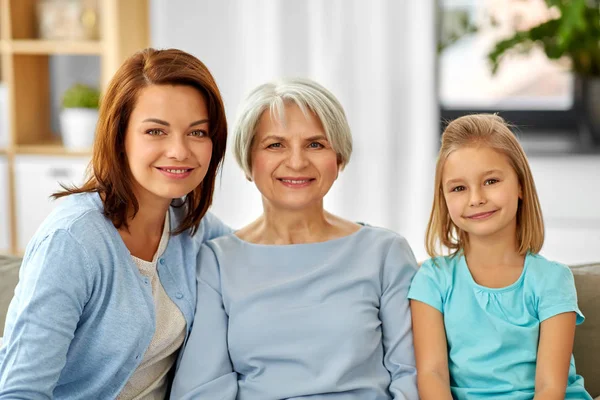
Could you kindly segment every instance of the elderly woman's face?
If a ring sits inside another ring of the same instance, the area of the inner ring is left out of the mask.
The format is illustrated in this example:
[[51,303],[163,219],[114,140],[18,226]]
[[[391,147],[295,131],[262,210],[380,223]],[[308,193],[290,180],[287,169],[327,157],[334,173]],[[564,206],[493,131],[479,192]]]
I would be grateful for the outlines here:
[[252,163],[252,178],[263,197],[271,206],[282,209],[298,210],[315,206],[322,206],[323,198],[337,178],[339,169],[337,155],[328,141],[320,120],[312,113],[306,117],[297,105],[292,104],[285,107],[285,121],[280,122],[272,119],[268,111],[264,113],[259,121],[253,142],[251,157]]

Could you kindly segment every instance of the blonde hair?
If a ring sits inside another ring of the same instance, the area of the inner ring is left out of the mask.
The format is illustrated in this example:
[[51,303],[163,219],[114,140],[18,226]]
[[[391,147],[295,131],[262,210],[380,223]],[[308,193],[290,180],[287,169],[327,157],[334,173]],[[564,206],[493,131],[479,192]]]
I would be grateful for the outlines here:
[[477,146],[488,147],[505,155],[508,159],[518,178],[522,193],[517,210],[517,234],[518,250],[521,255],[527,252],[539,253],[544,241],[544,227],[541,209],[533,178],[524,150],[504,119],[494,114],[476,114],[461,117],[451,122],[443,132],[440,149],[436,165],[434,188],[434,197],[426,234],[425,245],[428,253],[432,258],[441,255],[443,247],[450,249],[452,256],[464,250],[468,243],[468,235],[454,224],[450,217],[446,202],[444,197],[442,183],[442,176],[444,164],[451,153],[460,148],[468,146]]
[[285,121],[285,104],[296,104],[306,116],[311,111],[317,116],[324,128],[327,139],[337,155],[339,165],[342,170],[349,161],[352,151],[352,140],[351,131],[342,106],[335,96],[328,90],[313,80],[300,78],[292,78],[290,79],[281,79],[260,85],[251,92],[242,105],[233,130],[234,140],[234,155],[237,162],[247,176],[251,176],[252,161],[251,156],[251,148],[259,120],[265,111],[269,110],[271,116],[280,121]]

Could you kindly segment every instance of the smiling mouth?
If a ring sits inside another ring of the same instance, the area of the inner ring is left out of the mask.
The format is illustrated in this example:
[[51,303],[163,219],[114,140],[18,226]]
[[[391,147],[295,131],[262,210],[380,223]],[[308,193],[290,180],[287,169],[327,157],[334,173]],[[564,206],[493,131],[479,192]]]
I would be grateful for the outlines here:
[[191,172],[194,168],[169,168],[155,167],[158,169],[162,171],[167,172],[173,174],[183,174]]
[[492,211],[474,214],[469,216],[466,216],[465,218],[473,220],[480,220],[485,219],[493,215],[498,210],[496,210]]
[[292,188],[304,188],[310,186],[315,179],[313,178],[298,178],[294,179],[290,178],[277,178],[277,180],[281,182],[285,187]]
[[314,180],[314,179],[310,178],[312,179],[277,179],[280,180],[282,182],[290,184],[303,184],[308,183]]

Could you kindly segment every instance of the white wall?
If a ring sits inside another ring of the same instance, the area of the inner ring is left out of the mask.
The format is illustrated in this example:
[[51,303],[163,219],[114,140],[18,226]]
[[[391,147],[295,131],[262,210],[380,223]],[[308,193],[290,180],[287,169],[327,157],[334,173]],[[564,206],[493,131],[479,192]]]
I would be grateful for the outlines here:
[[[408,238],[418,259],[426,259],[423,238],[431,204],[434,159],[437,149],[439,117],[436,104],[434,60],[433,1],[416,1],[378,0],[367,2],[336,0],[275,1],[271,0],[223,0],[219,1],[151,0],[152,43],[156,48],[175,47],[191,52],[208,65],[221,88],[231,126],[240,101],[248,91],[259,84],[282,75],[302,75],[316,78],[336,94],[346,109],[356,142],[356,150],[350,164],[326,199],[326,207],[344,217],[386,227],[398,231]],[[600,261],[600,156],[534,157],[530,159],[545,217],[547,238],[541,254],[566,264]],[[240,227],[254,219],[262,210],[259,194],[252,183],[248,183],[228,152],[220,185],[216,191],[213,212],[234,227]],[[389,17],[377,20],[387,13]]]
[[587,263],[600,261],[600,155],[565,155],[552,157],[530,156],[530,163],[543,212],[546,231],[545,245],[540,253],[549,258],[565,263]]
[[[346,218],[386,227],[398,231],[408,238],[418,258],[425,258],[423,238],[430,205],[430,188],[438,131],[438,114],[435,97],[434,76],[434,59],[435,53],[433,1],[408,2],[392,0],[327,0],[286,1],[268,0],[226,0],[218,1],[152,0],[151,5],[152,45],[159,48],[175,47],[188,51],[202,60],[212,72],[222,91],[231,127],[240,102],[247,92],[259,84],[281,76],[305,76],[315,79],[330,89],[344,105],[354,137],[355,149],[350,163],[325,199],[327,209]],[[262,210],[260,195],[252,183],[248,183],[228,152],[220,186],[215,194],[213,212],[234,227],[240,227],[256,218]]]

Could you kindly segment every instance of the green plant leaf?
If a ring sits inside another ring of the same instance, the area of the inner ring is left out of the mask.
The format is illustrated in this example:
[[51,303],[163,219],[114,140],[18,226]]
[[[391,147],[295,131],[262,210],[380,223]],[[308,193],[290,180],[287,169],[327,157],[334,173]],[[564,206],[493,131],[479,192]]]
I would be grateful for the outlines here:
[[97,109],[99,105],[100,94],[99,90],[93,87],[81,84],[75,84],[63,93],[62,104],[63,108],[86,108]]

